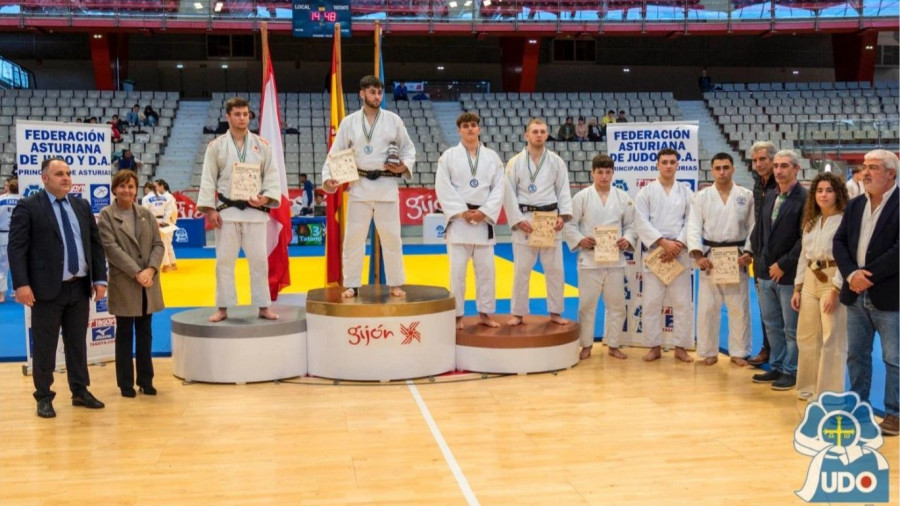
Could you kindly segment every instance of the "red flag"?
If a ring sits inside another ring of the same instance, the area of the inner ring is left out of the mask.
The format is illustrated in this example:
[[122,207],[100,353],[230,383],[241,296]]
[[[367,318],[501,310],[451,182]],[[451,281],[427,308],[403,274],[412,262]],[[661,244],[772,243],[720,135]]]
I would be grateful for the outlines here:
[[[342,282],[342,262],[343,218],[346,214],[344,209],[343,184],[332,194],[326,193],[326,204],[327,208],[326,219],[326,286],[340,286]],[[334,44],[331,75],[331,111],[329,128],[328,147],[330,149],[338,128],[345,115],[344,99],[342,87],[340,31],[340,24],[336,23],[334,27]]]
[[263,56],[263,84],[260,113],[260,136],[269,143],[272,153],[272,162],[277,169],[280,178],[282,194],[280,207],[271,210],[267,227],[268,275],[270,294],[273,301],[277,299],[278,293],[284,288],[290,285],[290,276],[288,248],[292,235],[291,230],[290,205],[284,158],[284,152],[279,114],[278,97],[274,74],[268,49],[267,32],[266,24],[264,22],[262,28]]

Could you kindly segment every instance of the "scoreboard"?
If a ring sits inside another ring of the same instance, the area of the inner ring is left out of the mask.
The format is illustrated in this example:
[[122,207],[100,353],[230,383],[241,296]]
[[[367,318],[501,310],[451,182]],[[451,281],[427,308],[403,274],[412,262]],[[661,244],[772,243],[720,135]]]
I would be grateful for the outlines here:
[[351,32],[351,23],[350,0],[293,0],[293,37],[332,38],[335,23],[341,23],[341,36],[350,38]]

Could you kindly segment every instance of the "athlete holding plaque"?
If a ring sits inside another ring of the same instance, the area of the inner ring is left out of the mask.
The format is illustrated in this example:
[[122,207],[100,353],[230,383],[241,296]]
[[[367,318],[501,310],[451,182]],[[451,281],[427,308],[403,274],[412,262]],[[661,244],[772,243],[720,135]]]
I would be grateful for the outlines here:
[[280,180],[268,142],[248,130],[250,114],[248,101],[238,96],[226,101],[226,119],[229,125],[229,131],[210,142],[205,155],[197,204],[198,211],[206,213],[206,221],[215,228],[216,248],[216,297],[217,311],[208,319],[211,323],[227,319],[227,307],[237,305],[234,271],[234,267],[239,251],[243,248],[250,270],[252,304],[259,308],[259,317],[273,320],[279,317],[270,307],[271,299],[268,284],[268,262],[266,240],[269,209],[280,206],[281,195]]
[[[526,127],[525,137],[528,147],[509,161],[506,172],[507,185],[504,207],[511,228],[514,259],[514,279],[511,306],[512,316],[506,324],[513,326],[522,324],[524,315],[529,312],[529,283],[531,271],[540,256],[546,280],[547,304],[551,322],[564,325],[571,322],[561,317],[564,307],[564,283],[563,256],[559,234],[565,223],[572,219],[572,200],[567,167],[564,161],[545,146],[548,135],[547,124],[541,119],[530,119]],[[531,221],[534,212],[557,212],[557,217],[554,229],[557,233],[553,247],[534,247],[529,245],[529,239],[533,229]]]
[[[352,149],[358,170],[359,180],[350,183],[348,210],[342,257],[344,297],[349,298],[357,296],[361,281],[365,242],[370,223],[373,218],[382,243],[386,277],[391,296],[402,297],[406,294],[401,288],[405,281],[402,254],[401,229],[399,215],[399,201],[398,178],[411,179],[415,158],[415,148],[400,117],[395,113],[381,109],[384,85],[376,76],[366,76],[360,82],[360,96],[364,104],[360,110],[345,117],[339,127],[329,154],[333,155],[343,150]],[[323,168],[323,190],[333,194],[340,183],[333,177],[327,161]]]

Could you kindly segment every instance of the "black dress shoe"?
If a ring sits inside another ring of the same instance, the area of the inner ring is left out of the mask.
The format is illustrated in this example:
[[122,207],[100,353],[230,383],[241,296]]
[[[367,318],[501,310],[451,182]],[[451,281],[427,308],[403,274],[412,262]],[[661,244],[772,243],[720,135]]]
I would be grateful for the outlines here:
[[121,388],[123,389],[120,389],[122,397],[132,398],[136,397],[136,392],[134,388]]
[[51,400],[47,399],[37,401],[37,416],[44,418],[52,418],[56,417],[56,414],[52,404]]
[[158,394],[156,388],[151,385],[147,385],[149,386],[143,386],[139,387],[140,390],[142,394],[154,396]]
[[752,381],[755,383],[765,383],[774,382],[780,379],[782,375],[779,371],[774,370],[770,370],[770,371],[752,376]]
[[91,409],[99,409],[105,407],[104,403],[95,398],[89,391],[85,390],[84,392],[72,398],[72,405],[85,407]]

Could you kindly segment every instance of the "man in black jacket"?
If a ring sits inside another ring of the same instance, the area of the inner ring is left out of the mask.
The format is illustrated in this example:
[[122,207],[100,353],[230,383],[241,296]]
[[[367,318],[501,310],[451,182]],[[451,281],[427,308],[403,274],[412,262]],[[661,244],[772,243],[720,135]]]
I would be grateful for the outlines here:
[[90,384],[87,362],[86,335],[89,317],[91,295],[100,300],[105,294],[107,282],[106,261],[97,226],[89,204],[79,197],[68,194],[72,187],[70,167],[61,158],[49,158],[42,163],[42,180],[46,190],[20,200],[13,212],[10,225],[8,254],[17,301],[31,308],[33,340],[33,378],[38,417],[51,418],[56,416],[52,403],[55,393],[49,389],[53,382],[57,345],[61,327],[63,339],[68,379],[73,405],[97,409],[105,406],[86,389]]
[[880,335],[883,361],[885,365],[884,418],[880,425],[884,435],[897,435],[900,430],[898,416],[900,372],[898,372],[898,356],[900,352],[900,331],[898,327],[898,295],[900,288],[898,281],[898,231],[900,227],[897,185],[898,157],[885,149],[866,153],[863,164],[863,179],[865,193],[851,200],[844,212],[841,223],[834,236],[833,253],[841,275],[844,279],[839,300],[847,306],[848,355],[847,359],[851,390],[859,394],[861,400],[868,402],[872,375],[872,351],[875,331]]
[[771,348],[770,371],[753,376],[753,381],[759,383],[772,383],[773,390],[789,390],[795,386],[798,351],[796,342],[797,314],[790,305],[793,289],[793,283],[801,248],[801,224],[804,206],[808,191],[798,183],[797,177],[800,170],[800,157],[791,150],[782,150],[775,154],[773,162],[774,177],[778,187],[766,194],[760,218],[757,222],[751,235],[754,258],[754,271],[758,281],[759,297],[762,318]]

